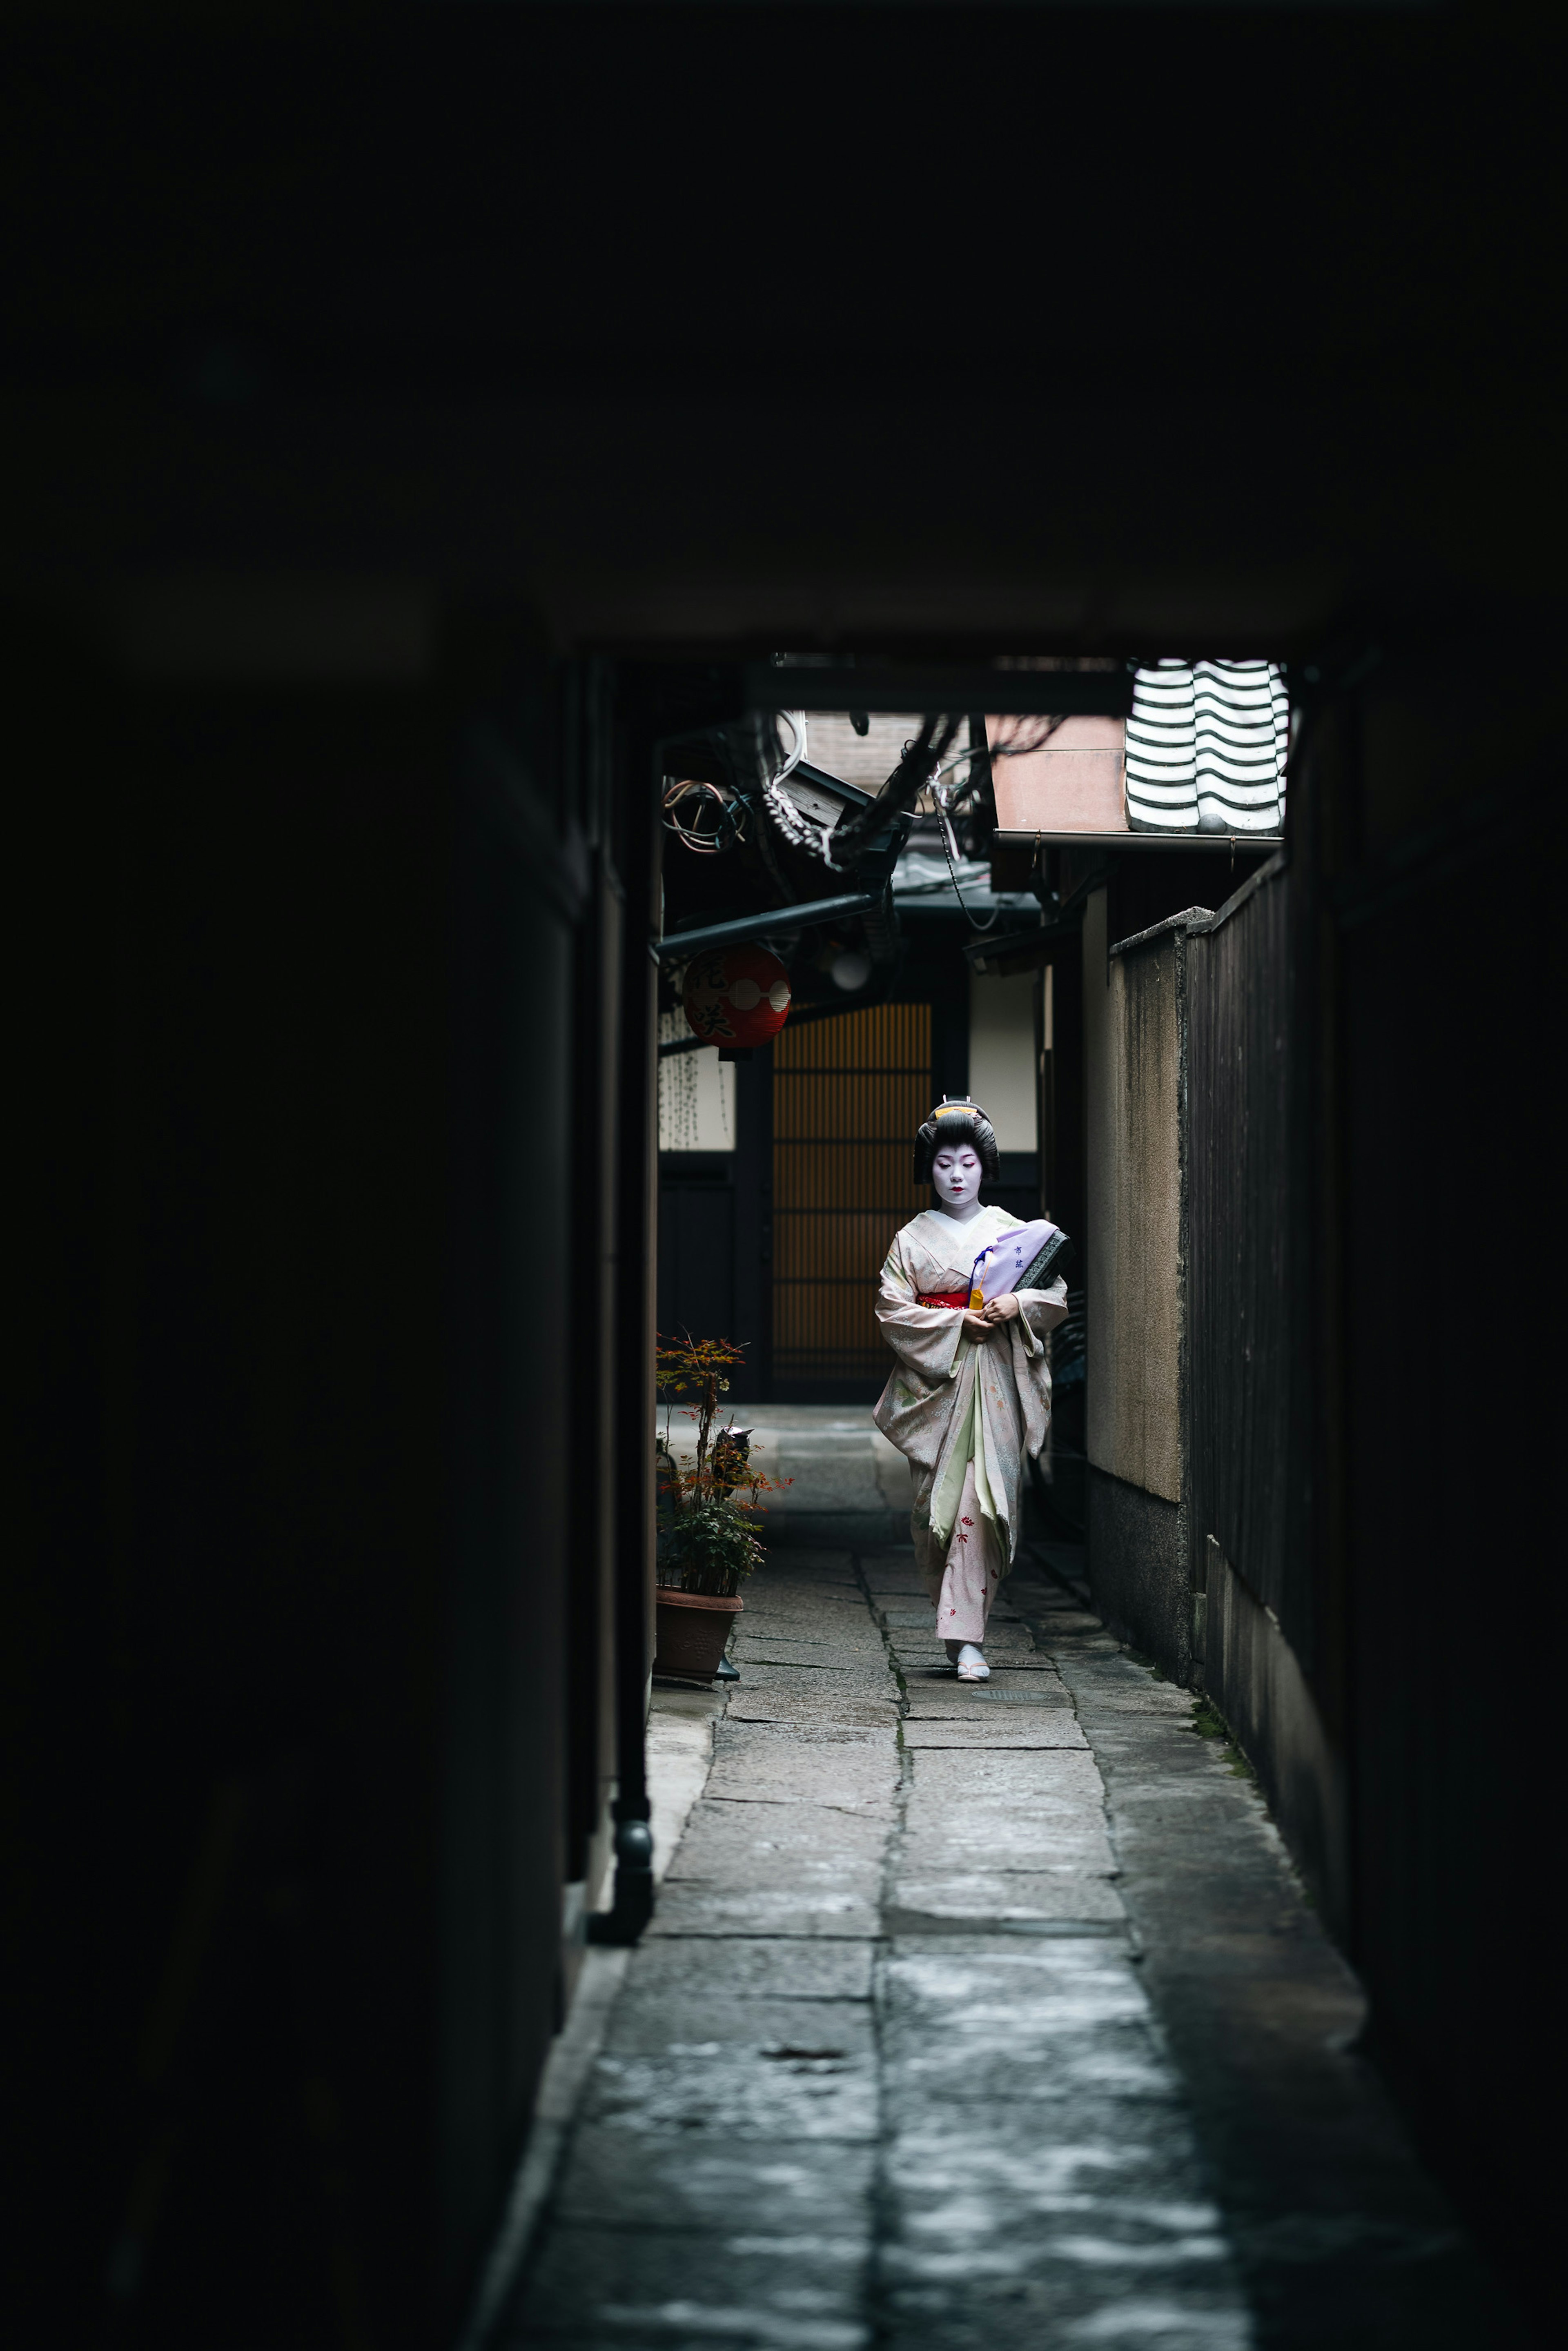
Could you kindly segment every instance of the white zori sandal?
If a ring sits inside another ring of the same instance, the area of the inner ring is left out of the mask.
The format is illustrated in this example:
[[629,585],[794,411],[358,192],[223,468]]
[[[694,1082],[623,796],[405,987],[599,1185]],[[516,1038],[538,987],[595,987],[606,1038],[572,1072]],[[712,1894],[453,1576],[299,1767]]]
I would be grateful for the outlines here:
[[990,1669],[979,1648],[972,1644],[965,1643],[960,1649],[956,1663],[956,1677],[961,1682],[976,1683],[989,1679]]

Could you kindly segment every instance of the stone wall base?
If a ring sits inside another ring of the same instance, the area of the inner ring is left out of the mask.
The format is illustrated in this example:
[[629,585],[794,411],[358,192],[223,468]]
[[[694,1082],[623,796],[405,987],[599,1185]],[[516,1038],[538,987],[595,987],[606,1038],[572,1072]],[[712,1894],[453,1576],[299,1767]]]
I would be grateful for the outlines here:
[[1193,1663],[1193,1611],[1181,1510],[1177,1504],[1125,1482],[1091,1465],[1088,1473],[1088,1558],[1090,1586],[1096,1610],[1119,1638],[1155,1661],[1168,1678],[1185,1685],[1191,1681]]
[[1271,1610],[1260,1601],[1211,1539],[1204,1544],[1203,1570],[1207,1591],[1198,1598],[1202,1641],[1197,1677],[1255,1769],[1281,1829],[1332,1930],[1343,1939],[1348,1928],[1349,1894],[1345,1780],[1343,1761],[1330,1743],[1316,1699],[1297,1656]]

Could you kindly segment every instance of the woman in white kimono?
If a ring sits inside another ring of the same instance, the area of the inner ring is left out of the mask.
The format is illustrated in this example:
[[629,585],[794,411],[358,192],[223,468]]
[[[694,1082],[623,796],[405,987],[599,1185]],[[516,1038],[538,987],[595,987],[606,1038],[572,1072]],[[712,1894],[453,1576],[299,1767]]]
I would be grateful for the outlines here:
[[1045,1439],[1052,1394],[1044,1335],[1067,1315],[1066,1284],[1060,1276],[1046,1289],[991,1296],[978,1311],[971,1308],[973,1270],[979,1252],[1021,1225],[1003,1209],[980,1206],[980,1185],[998,1175],[995,1131],[978,1105],[945,1099],[915,1137],[914,1180],[932,1185],[937,1202],[898,1232],[882,1270],[876,1317],[898,1361],[874,1412],[875,1424],[910,1460],[914,1485],[912,1525],[917,1563],[937,1609],[937,1629],[962,1681],[978,1682],[989,1677],[982,1648],[990,1606],[1017,1550],[1025,1458],[1037,1456]]

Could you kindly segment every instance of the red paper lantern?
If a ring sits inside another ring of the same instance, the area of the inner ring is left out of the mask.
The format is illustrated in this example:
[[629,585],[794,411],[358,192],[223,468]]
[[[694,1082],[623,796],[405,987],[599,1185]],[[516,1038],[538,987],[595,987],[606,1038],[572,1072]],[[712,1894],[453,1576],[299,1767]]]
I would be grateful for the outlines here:
[[777,957],[758,946],[745,945],[697,956],[685,970],[683,998],[688,1022],[695,1034],[724,1048],[750,1048],[768,1042],[786,1024],[791,994],[788,972]]

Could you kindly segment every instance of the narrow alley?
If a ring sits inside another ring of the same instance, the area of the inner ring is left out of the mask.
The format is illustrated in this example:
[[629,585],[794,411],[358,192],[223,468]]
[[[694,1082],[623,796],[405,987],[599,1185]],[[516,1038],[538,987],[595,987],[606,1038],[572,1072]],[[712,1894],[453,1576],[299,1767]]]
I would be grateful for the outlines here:
[[897,1520],[902,1464],[861,1412],[776,1407],[756,1439],[791,1483],[775,1509],[768,1561],[747,1591],[729,1695],[656,1687],[650,1748],[663,1883],[652,1928],[636,1951],[596,1951],[598,2048],[567,2047],[554,2063],[578,2069],[552,2176],[533,2178],[530,2255],[497,2342],[849,2351],[873,2341],[926,2346],[1157,2343],[1176,2351],[1219,2351],[1249,2344],[1431,2346],[1513,2340],[1486,2278],[1360,2057],[1361,1994],[1317,1924],[1247,1769],[1192,1699],[1116,1643],[1074,1592],[1071,1547],[1039,1544],[1009,1581],[991,1626],[989,1685],[962,1688],[952,1677]]
[[848,0],[144,9],[8,11],[5,585],[16,1162],[0,1862],[9,1986],[6,2340],[36,2351],[1526,2351],[1556,2341],[1559,1748],[1548,1707],[1496,1661],[1554,1617],[1562,1520],[1540,1302],[1557,1228],[1564,812],[1561,152],[1568,12],[1375,0]]

